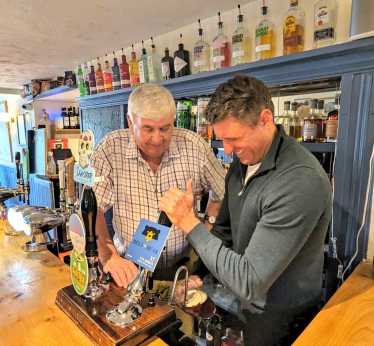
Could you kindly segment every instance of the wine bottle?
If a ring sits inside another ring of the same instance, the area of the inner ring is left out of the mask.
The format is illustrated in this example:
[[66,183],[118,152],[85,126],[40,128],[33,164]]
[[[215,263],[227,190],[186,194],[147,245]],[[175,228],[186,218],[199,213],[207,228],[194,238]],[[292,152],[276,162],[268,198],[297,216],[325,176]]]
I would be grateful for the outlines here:
[[97,249],[96,236],[96,229],[95,231],[97,212],[97,203],[96,199],[95,194],[91,187],[85,185],[82,194],[80,205],[80,210],[82,219],[84,224],[86,235],[86,247],[85,249],[87,257],[97,257],[98,253]]

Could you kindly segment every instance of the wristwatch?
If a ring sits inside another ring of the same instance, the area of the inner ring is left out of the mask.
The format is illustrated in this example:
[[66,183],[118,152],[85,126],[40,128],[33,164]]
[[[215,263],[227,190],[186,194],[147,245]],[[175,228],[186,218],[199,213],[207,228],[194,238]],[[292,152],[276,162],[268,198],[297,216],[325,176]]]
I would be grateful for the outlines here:
[[204,220],[206,220],[211,224],[212,224],[216,221],[216,217],[214,216],[208,216],[206,213],[204,216]]

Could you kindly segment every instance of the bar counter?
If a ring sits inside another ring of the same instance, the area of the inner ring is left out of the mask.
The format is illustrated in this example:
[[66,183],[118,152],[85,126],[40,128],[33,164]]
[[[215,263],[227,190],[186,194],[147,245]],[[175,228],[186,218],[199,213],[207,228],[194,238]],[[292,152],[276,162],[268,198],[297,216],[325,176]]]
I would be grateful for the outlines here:
[[[32,238],[24,235],[16,236],[5,236],[2,230],[0,230],[0,307],[1,311],[0,326],[0,346],[57,345],[67,345],[92,346],[91,342],[68,317],[54,304],[58,290],[66,286],[71,285],[70,268],[58,258],[48,251],[27,253],[22,250],[21,246]],[[155,337],[147,340],[147,344],[155,345],[167,345],[161,340]]]
[[348,278],[328,302],[294,343],[293,346],[363,346],[374,345],[374,269],[372,261],[364,261],[359,264]]

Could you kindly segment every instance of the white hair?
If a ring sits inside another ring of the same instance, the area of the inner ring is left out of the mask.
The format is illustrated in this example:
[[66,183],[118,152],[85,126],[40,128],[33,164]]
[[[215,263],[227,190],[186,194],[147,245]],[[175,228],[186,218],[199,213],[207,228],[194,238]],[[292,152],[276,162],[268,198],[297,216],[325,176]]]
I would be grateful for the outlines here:
[[174,116],[176,112],[175,102],[170,91],[163,87],[155,84],[145,84],[136,88],[130,95],[128,102],[128,111],[131,121],[134,121],[135,116],[143,118],[150,119],[157,121],[169,116]]

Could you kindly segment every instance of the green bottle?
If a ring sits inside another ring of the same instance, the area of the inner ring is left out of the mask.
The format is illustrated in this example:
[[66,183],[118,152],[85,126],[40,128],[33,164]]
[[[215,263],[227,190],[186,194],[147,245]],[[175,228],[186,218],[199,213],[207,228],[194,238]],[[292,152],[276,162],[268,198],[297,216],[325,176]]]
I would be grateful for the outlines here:
[[80,94],[81,97],[86,96],[86,91],[84,79],[83,72],[82,73],[81,65],[78,65],[77,80],[78,78],[78,87]]
[[177,128],[191,129],[191,125],[192,113],[191,115],[192,107],[192,101],[188,99],[182,99],[177,101],[176,125]]
[[142,40],[142,54],[139,60],[138,59],[139,74],[140,80],[140,84],[144,84],[149,83],[149,76],[148,67],[146,50],[144,47],[144,43]]

